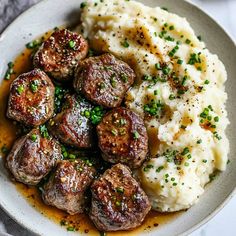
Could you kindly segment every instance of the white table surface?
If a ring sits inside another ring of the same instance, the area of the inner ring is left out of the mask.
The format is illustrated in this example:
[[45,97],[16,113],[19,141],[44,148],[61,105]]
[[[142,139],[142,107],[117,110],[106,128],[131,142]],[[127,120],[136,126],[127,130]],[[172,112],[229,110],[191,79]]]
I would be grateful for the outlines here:
[[[236,195],[226,206],[223,210],[222,210],[212,219],[206,224],[188,236],[236,236]],[[232,35],[235,40],[236,38],[236,0],[188,0],[191,2],[195,3],[212,16],[213,16],[215,20],[219,23]],[[4,228],[12,228],[11,226],[16,224],[6,216],[2,215],[0,221],[0,232],[5,231]],[[17,236],[24,235],[31,235],[21,228],[18,228],[18,233],[14,230],[8,230],[13,234]],[[36,2],[40,0],[28,0],[25,2]],[[6,225],[4,226],[1,222],[2,219]],[[2,1],[4,0],[0,0],[0,6]]]

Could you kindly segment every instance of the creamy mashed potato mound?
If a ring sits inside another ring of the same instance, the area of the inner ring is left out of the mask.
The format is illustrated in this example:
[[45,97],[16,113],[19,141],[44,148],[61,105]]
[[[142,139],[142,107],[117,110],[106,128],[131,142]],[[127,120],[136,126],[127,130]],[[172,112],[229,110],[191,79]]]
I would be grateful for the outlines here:
[[227,98],[224,85],[227,78],[225,67],[216,55],[212,54],[205,48],[205,44],[199,40],[186,19],[157,7],[151,8],[134,1],[116,0],[105,0],[103,1],[89,1],[83,9],[82,14],[82,32],[89,40],[93,49],[102,52],[110,52],[119,58],[125,61],[135,70],[137,77],[134,87],[128,92],[125,105],[143,117],[148,131],[151,159],[145,163],[137,172],[143,188],[148,195],[152,204],[152,208],[159,211],[176,211],[188,208],[197,202],[200,196],[204,191],[204,187],[210,180],[215,170],[226,170],[227,156],[229,149],[229,143],[224,131],[229,123],[225,106]]

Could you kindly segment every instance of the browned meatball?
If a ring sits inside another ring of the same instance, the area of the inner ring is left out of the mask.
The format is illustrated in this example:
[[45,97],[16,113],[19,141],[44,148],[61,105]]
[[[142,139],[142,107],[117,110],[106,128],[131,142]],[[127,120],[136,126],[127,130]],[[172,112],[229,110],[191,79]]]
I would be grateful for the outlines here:
[[100,123],[97,127],[97,131],[99,142],[99,147],[103,153],[102,155],[103,159],[112,163],[122,163],[127,165],[131,168],[137,168],[141,166],[145,159],[147,155],[148,151],[148,139],[147,132],[142,119],[135,113],[128,109],[119,107],[111,111],[105,115]]
[[94,177],[95,173],[95,169],[83,161],[79,159],[72,162],[67,160],[65,161],[61,161],[58,165],[55,171],[51,176],[48,183],[45,184],[43,190],[42,197],[45,203],[66,211],[71,215],[79,213],[82,213],[86,204],[86,197],[85,192],[90,185]]
[[56,141],[56,140],[49,136],[45,129],[42,134],[38,127],[26,135],[17,140],[14,145],[6,160],[6,164],[9,169],[17,181],[30,185],[34,185],[38,184],[43,177],[45,177],[61,158],[61,150],[60,146]]
[[62,142],[69,145],[80,148],[89,148],[93,146],[94,142],[94,130],[88,116],[87,116],[92,108],[92,105],[83,99],[76,95],[68,95],[62,109],[61,113],[58,113],[49,123],[48,127],[51,133],[56,137]]
[[126,230],[132,229],[140,225],[151,208],[148,198],[144,191],[141,188],[138,182],[132,177],[130,169],[124,165],[120,164],[116,164],[110,169],[106,170],[102,176],[97,180],[95,180],[91,187],[92,195],[92,204],[89,215],[91,219],[99,230],[105,231],[109,231]]
[[88,99],[95,103],[108,108],[119,107],[129,87],[133,84],[135,77],[134,71],[129,67],[129,65],[122,61],[117,59],[112,55],[107,53],[100,56],[95,57],[91,57],[79,62],[75,74],[74,87],[77,92],[82,92],[86,97]]
[[86,57],[88,50],[88,44],[86,40],[80,35],[76,33],[70,31],[66,29],[61,29],[63,30],[58,30],[53,33],[43,44],[36,53],[33,60],[34,66],[40,68],[53,77],[58,80],[62,81],[69,80],[73,76],[74,68],[77,64],[78,61]]
[[28,126],[37,126],[42,124],[50,118],[52,117],[54,110],[54,92],[55,88],[49,77],[42,71],[38,69],[35,69],[27,73],[22,74],[15,79],[11,85],[9,98],[8,105],[7,115],[8,117],[24,124]]

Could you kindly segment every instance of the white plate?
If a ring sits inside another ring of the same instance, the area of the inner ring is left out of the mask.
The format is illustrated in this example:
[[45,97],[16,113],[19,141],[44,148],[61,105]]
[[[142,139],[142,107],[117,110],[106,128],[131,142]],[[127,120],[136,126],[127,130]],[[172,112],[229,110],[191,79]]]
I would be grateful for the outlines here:
[[[220,26],[213,20],[203,12],[196,7],[186,2],[178,0],[141,0],[147,5],[154,6],[158,5],[167,7],[170,11],[186,17],[190,22],[197,34],[201,35],[211,52],[218,54],[218,55],[225,65],[228,73],[228,79],[226,87],[229,97],[227,108],[231,124],[228,129],[228,135],[231,145],[230,158],[231,162],[228,166],[227,170],[223,173],[207,187],[205,193],[201,198],[199,203],[173,221],[152,231],[148,235],[169,236],[187,234],[209,220],[218,211],[223,208],[224,204],[232,197],[236,184],[236,126],[234,121],[236,116],[236,109],[234,102],[236,99],[236,68],[235,64],[236,60],[236,49],[235,44]],[[32,40],[43,33],[57,26],[66,24],[78,19],[78,14],[80,6],[81,0],[45,0],[36,5],[17,18],[5,31],[0,37],[0,60],[1,64],[0,71],[0,78],[3,78],[6,70],[7,61],[12,61],[24,48],[26,43]],[[54,235],[61,236],[79,234],[77,233],[66,232],[66,230],[43,216],[28,203],[17,191],[9,179],[3,165],[2,160],[0,160],[0,205],[8,214],[20,224],[37,234],[50,236]]]

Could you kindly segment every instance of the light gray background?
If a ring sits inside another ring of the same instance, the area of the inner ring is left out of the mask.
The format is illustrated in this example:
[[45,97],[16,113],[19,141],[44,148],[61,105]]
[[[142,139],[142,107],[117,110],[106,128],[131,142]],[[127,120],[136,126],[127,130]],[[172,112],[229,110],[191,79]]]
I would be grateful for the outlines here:
[[[191,236],[236,236],[236,197],[234,197],[227,206],[208,223],[190,235]],[[236,0],[190,0],[188,1],[193,2],[209,13],[236,39]],[[41,0],[0,0],[0,32],[18,15],[32,5],[40,1]],[[1,232],[6,232],[12,235],[17,236],[35,236],[35,235],[27,231],[20,226],[11,219],[0,209],[0,236],[1,236]]]

